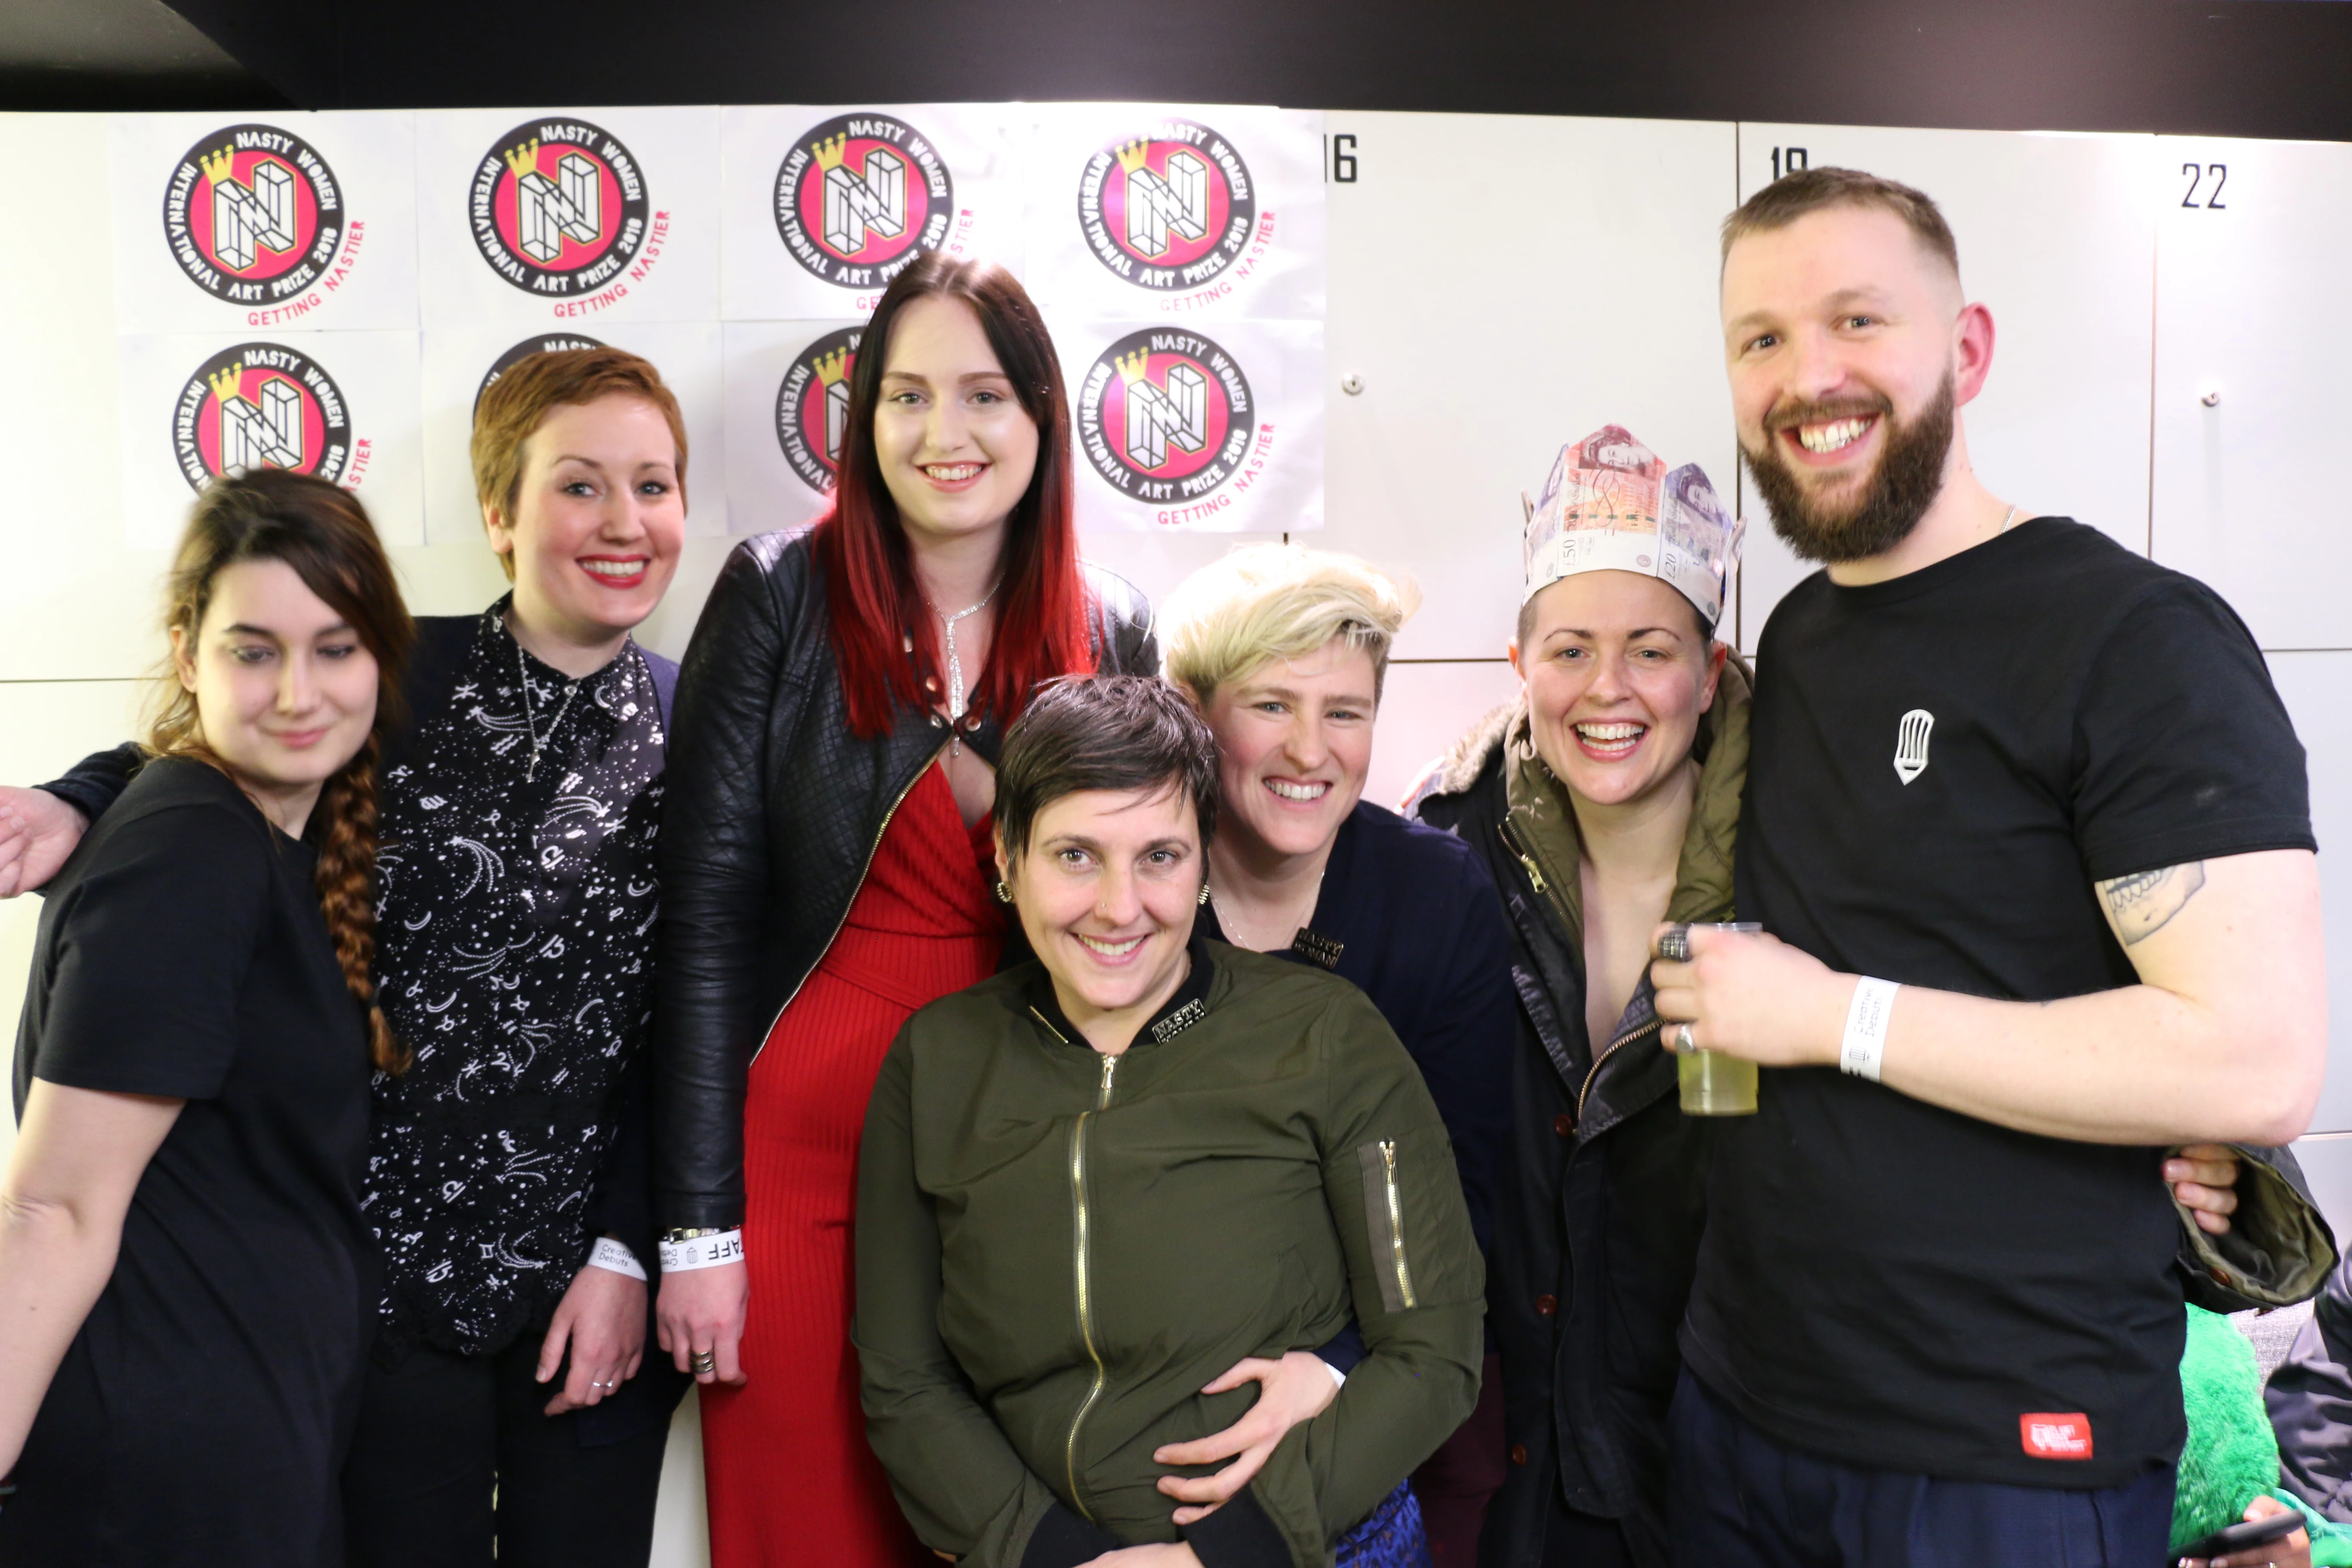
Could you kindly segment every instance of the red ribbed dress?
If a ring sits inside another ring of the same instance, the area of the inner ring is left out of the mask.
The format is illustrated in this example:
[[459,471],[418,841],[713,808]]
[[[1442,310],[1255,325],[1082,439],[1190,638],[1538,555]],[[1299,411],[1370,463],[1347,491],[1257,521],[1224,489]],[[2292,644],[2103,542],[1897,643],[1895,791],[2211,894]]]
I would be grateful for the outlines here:
[[931,766],[908,793],[885,832],[865,881],[831,947],[777,1022],[751,1071],[744,1122],[749,1320],[740,1352],[748,1384],[700,1391],[713,1568],[938,1568],[904,1521],[865,1436],[856,1357],[848,1341],[854,1275],[852,1231],[858,1147],[872,1087],[888,1046],[913,1010],[994,973],[1005,925],[989,889],[994,879],[989,819],[967,829],[943,772]]

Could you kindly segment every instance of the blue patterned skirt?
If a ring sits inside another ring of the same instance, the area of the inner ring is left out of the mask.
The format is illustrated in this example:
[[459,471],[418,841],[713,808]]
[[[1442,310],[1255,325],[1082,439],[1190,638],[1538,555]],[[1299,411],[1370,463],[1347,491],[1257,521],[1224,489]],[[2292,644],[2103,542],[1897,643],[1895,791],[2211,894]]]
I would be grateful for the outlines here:
[[1360,1524],[1344,1533],[1337,1544],[1337,1568],[1433,1568],[1421,1509],[1409,1482],[1402,1482]]

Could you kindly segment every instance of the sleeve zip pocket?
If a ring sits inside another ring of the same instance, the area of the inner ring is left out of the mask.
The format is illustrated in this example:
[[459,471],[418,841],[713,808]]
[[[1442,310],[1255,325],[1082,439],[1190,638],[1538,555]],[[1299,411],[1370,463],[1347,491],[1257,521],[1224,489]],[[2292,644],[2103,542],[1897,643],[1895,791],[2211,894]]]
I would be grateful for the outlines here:
[[1392,1140],[1361,1145],[1359,1153],[1363,1171],[1368,1240],[1376,1252],[1376,1265],[1384,1309],[1392,1314],[1417,1306],[1404,1236],[1402,1199],[1397,1178],[1397,1143]]

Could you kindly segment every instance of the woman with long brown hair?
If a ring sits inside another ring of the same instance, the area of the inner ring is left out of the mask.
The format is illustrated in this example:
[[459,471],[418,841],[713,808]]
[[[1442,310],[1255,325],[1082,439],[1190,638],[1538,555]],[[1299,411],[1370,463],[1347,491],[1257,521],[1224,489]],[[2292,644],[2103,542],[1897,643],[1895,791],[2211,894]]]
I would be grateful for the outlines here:
[[846,437],[834,505],[808,535],[768,534],[739,545],[714,588],[683,665],[662,868],[665,904],[655,1028],[656,1199],[667,1232],[658,1313],[662,1347],[702,1382],[713,1561],[721,1568],[789,1561],[848,1565],[930,1562],[900,1517],[866,1440],[850,1344],[852,1215],[859,1133],[880,1060],[907,1016],[994,971],[1007,925],[990,896],[994,765],[1003,731],[1042,680],[1079,671],[1150,672],[1157,664],[1145,606],[1129,585],[1076,560],[1068,402],[1051,340],[1028,295],[1001,267],[928,254],[893,280],[865,331],[851,374]]
[[168,582],[173,688],[151,733],[149,763],[47,889],[16,1062],[20,1133],[0,1188],[0,1471],[16,1470],[0,1520],[0,1559],[28,1564],[340,1564],[335,1484],[377,1301],[375,1252],[359,1207],[372,1070],[402,1059],[372,984],[377,756],[414,629],[383,552],[359,502],[331,483],[266,469],[211,484],[197,503]]

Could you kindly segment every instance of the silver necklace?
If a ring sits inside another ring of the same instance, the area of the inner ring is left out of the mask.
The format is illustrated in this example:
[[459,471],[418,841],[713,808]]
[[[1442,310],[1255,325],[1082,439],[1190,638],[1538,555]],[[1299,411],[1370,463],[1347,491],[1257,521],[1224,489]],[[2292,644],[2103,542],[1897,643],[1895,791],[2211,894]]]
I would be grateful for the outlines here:
[[1001,579],[981,600],[952,615],[943,614],[932,606],[934,614],[940,614],[943,624],[948,680],[947,700],[950,721],[961,720],[967,709],[967,692],[956,642],[956,628],[959,623],[987,606],[1001,585]]
[[[1212,886],[1204,879],[1203,888],[1207,891],[1209,906],[1217,917],[1219,925],[1231,936],[1239,934],[1238,929],[1224,913]],[[1326,872],[1318,874],[1316,896],[1309,908],[1308,918],[1311,921],[1315,905],[1319,905],[1320,890],[1328,872],[1328,868]],[[1297,930],[1304,931],[1309,928],[1302,924]]]
[[570,686],[543,737],[536,727],[528,672],[521,643],[516,638],[519,679],[521,689],[523,715],[530,745],[530,752],[526,770],[526,782],[533,781],[544,742],[551,742],[582,683],[574,681]]

